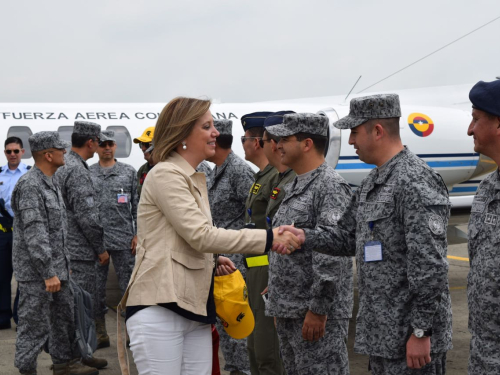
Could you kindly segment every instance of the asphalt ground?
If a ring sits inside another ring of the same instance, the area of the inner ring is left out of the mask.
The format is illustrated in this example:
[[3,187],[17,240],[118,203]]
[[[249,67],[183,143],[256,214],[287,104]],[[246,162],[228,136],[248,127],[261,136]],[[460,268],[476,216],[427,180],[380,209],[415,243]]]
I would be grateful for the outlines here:
[[[467,329],[468,314],[466,290],[467,278],[469,267],[465,234],[469,217],[469,210],[453,210],[448,229],[448,235],[449,281],[452,300],[453,318],[453,349],[447,354],[447,373],[454,375],[467,374],[467,366],[469,354],[469,345],[470,335]],[[121,374],[118,362],[116,345],[117,341],[117,316],[113,310],[120,299],[120,293],[114,269],[110,266],[110,274],[107,288],[108,302],[110,309],[106,317],[108,331],[111,341],[111,347],[99,350],[95,353],[96,357],[108,359],[108,368],[100,370],[100,374],[107,375]],[[0,330],[0,375],[8,375],[19,374],[14,365],[15,344],[16,338],[15,325],[12,321],[13,328],[9,330]],[[353,350],[355,326],[355,319],[350,320],[348,344],[351,375],[368,374],[368,360],[367,356],[355,354]],[[43,351],[38,358],[38,374],[43,375],[53,374],[50,368],[51,363],[50,356]],[[128,351],[130,362],[131,375],[136,375],[137,371],[133,362],[132,353]],[[358,308],[357,300],[357,288],[355,288],[355,300],[353,316],[356,316]],[[16,284],[13,280],[12,287],[12,299],[14,299]],[[220,353],[221,365],[222,370],[224,363],[224,359]],[[222,375],[228,375],[228,372],[222,371]]]

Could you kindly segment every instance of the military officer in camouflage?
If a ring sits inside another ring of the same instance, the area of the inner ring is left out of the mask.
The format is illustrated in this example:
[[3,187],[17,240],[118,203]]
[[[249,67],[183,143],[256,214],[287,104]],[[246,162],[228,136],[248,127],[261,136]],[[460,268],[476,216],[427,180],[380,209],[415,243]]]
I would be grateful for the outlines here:
[[147,174],[154,166],[154,162],[152,156],[152,152],[148,150],[152,145],[154,134],[155,126],[146,128],[141,136],[133,139],[133,142],[140,145],[139,146],[144,154],[144,158],[147,162],[141,166],[137,172],[138,186],[138,193],[140,197],[142,187],[146,178]]
[[[451,303],[449,292],[446,231],[450,207],[447,189],[441,177],[402,144],[399,133],[399,118],[401,114],[398,95],[384,94],[351,99],[349,115],[334,124],[339,129],[351,129],[349,141],[354,147],[361,161],[378,166],[363,181],[356,191],[348,208],[333,227],[325,229],[315,250],[334,255],[355,255],[358,269],[359,309],[356,325],[355,351],[369,356],[369,365],[373,374],[444,374],[446,369],[446,352],[452,348]],[[308,241],[309,230],[305,227],[305,245]]]
[[[113,131],[104,131],[103,133],[106,137],[105,141],[100,142],[97,152],[99,156],[99,162],[89,167],[90,171],[95,179],[98,196],[99,210],[104,232],[104,246],[111,258],[118,278],[119,286],[123,296],[127,287],[135,262],[135,253],[137,242],[137,231],[136,224],[138,200],[136,171],[132,166],[118,161],[114,158],[117,146]],[[110,343],[105,324],[106,302],[106,284],[108,276],[109,264],[102,265],[97,262],[97,287],[99,299],[99,304],[95,319],[98,338],[98,348],[110,347]]]
[[[214,125],[220,135],[216,138],[215,155],[208,160],[216,165],[209,176],[208,187],[208,195],[212,216],[215,226],[221,228],[238,230],[244,227],[245,203],[250,188],[253,182],[253,171],[249,165],[231,150],[233,138],[232,133],[232,121],[224,119],[214,120]],[[236,340],[228,335],[218,320],[216,326],[220,336],[220,345],[226,363],[224,369],[232,374],[250,374],[250,366],[247,348],[247,339]],[[230,258],[245,278],[246,270],[243,254],[223,254]],[[225,249],[221,249],[222,254]]]
[[[279,374],[285,373],[279,355],[279,348],[276,344],[274,329],[269,330],[269,320],[265,315],[265,310],[261,294],[267,286],[269,264],[268,255],[252,257],[248,255],[245,260],[247,268],[246,279],[249,297],[249,303],[255,318],[255,329],[247,339],[251,369],[252,373]],[[250,228],[267,229],[266,212],[270,197],[272,186],[272,181],[278,172],[269,162],[264,153],[261,142],[264,132],[264,121],[273,112],[256,112],[242,116],[241,120],[245,133],[242,139],[243,147],[245,154],[245,159],[256,165],[259,169],[254,178],[245,206],[245,225]]]
[[94,155],[100,142],[106,139],[102,133],[99,125],[90,122],[76,121],[74,127],[72,137],[72,148],[65,160],[66,164],[56,172],[55,178],[61,190],[66,208],[68,224],[68,233],[67,246],[70,253],[72,274],[72,278],[85,290],[92,295],[94,303],[94,316],[96,316],[98,308],[97,280],[95,264],[96,259],[103,265],[109,262],[109,255],[104,247],[104,234],[98,210],[98,199],[91,173],[86,161]]
[[[468,245],[470,264],[468,282],[469,329],[472,336],[470,347],[469,374],[480,375],[491,375],[500,373],[500,318],[499,314],[500,304],[500,256],[499,252],[500,234],[500,177],[498,169],[481,182],[472,205],[469,226],[469,240]],[[500,80],[490,82],[479,81],[471,90],[469,96],[473,106],[471,123],[468,129],[468,134],[474,138],[474,150],[493,159],[500,166]]]
[[287,375],[349,374],[349,364],[346,344],[349,319],[352,313],[353,299],[353,284],[352,259],[345,257],[333,257],[313,251],[326,229],[335,225],[338,218],[347,208],[352,194],[348,183],[325,162],[324,154],[328,140],[328,118],[320,115],[305,113],[284,115],[280,124],[266,127],[266,132],[280,139],[278,145],[281,155],[281,163],[293,169],[297,175],[285,188],[286,193],[273,221],[273,227],[292,223],[301,228],[307,228],[307,240],[300,249],[285,258],[271,253],[269,276],[269,299],[265,314],[275,317],[283,361]]
[[22,374],[37,374],[37,357],[46,342],[54,365],[54,374],[99,374],[96,369],[84,366],[78,361],[72,361],[75,352],[74,339],[74,318],[73,295],[69,285],[70,269],[69,253],[66,244],[66,233],[67,225],[63,199],[59,188],[53,181],[53,175],[64,163],[65,148],[70,146],[69,142],[60,139],[58,132],[39,132],[29,137],[29,142],[35,165],[30,172],[20,178],[13,192],[12,199],[12,208],[14,212],[14,230],[13,263],[15,276],[20,288],[19,313],[19,321],[16,346],[15,365]]
[[[284,186],[293,181],[296,175],[293,169],[281,163],[281,154],[278,148],[279,137],[274,136],[266,130],[261,141],[264,152],[269,162],[278,172],[271,184],[272,187],[268,205],[266,211],[266,220],[268,224],[268,229],[271,229],[272,225],[271,225],[273,218],[279,207],[284,197],[285,193]],[[279,111],[267,117],[264,123],[264,127],[265,129],[269,126],[280,124],[282,124],[284,115],[296,113],[292,111]]]
[[197,172],[201,172],[205,174],[207,184],[207,188],[209,186],[210,182],[210,177],[212,173],[212,169],[209,164],[205,161],[203,161],[197,166],[196,170]]

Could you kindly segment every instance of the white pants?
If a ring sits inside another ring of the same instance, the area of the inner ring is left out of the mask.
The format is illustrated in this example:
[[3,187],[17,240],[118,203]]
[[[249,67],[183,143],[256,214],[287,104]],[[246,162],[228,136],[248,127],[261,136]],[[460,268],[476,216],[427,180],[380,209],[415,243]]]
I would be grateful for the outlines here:
[[152,306],[139,311],[127,320],[127,328],[130,339],[130,346],[139,375],[212,375],[212,342],[211,325],[195,322],[187,319],[168,309],[158,306]]

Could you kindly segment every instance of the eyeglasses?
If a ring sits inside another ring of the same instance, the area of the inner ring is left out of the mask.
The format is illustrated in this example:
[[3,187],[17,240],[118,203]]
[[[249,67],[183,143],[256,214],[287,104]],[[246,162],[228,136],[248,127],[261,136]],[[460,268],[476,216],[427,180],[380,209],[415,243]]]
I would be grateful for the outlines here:
[[5,150],[6,154],[10,155],[12,152],[17,155],[18,154],[19,154],[21,150],[19,149],[16,149],[12,150]]
[[114,141],[105,141],[100,143],[99,142],[99,147],[104,148],[110,146],[108,147],[113,147],[114,145]]
[[145,147],[147,150],[151,145],[151,143],[149,142],[139,142],[139,148],[143,149],[141,148]]
[[264,142],[271,142],[271,139],[267,139],[261,138],[259,142],[261,148],[265,147],[264,146]]
[[241,139],[242,144],[244,144],[247,139],[260,139],[263,137],[248,137],[242,136]]

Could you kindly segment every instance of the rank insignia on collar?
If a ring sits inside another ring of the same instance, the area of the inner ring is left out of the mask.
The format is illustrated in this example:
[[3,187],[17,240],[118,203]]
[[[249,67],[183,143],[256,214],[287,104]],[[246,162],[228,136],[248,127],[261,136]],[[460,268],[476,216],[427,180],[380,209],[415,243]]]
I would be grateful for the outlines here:
[[271,199],[276,200],[281,190],[282,189],[276,188],[275,187],[272,191],[271,195],[270,196]]
[[262,185],[260,184],[253,183],[255,184],[252,187],[252,193],[255,195],[257,195]]

